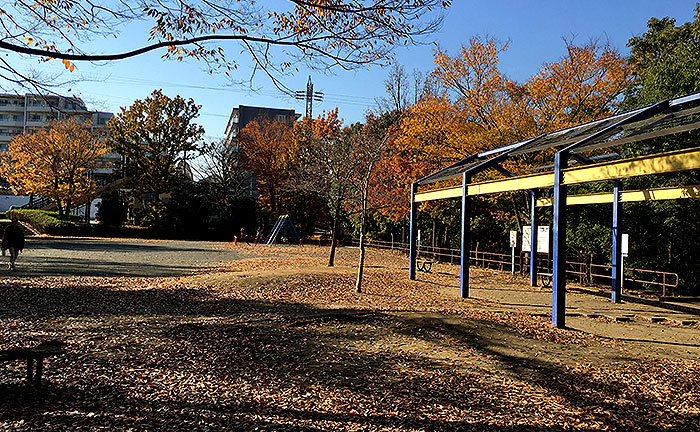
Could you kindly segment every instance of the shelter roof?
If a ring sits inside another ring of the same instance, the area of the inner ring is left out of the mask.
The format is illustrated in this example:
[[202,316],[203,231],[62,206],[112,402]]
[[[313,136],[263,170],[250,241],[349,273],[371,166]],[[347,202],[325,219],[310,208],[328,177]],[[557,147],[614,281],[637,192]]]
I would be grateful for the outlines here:
[[[584,164],[586,160],[582,155],[593,150],[610,149],[609,156],[615,156],[614,149],[623,145],[700,128],[700,91],[687,95],[667,100],[648,106],[612,115],[608,117],[552,132],[494,149],[474,154],[447,167],[437,171],[417,181],[418,186],[459,177],[464,173],[475,174],[491,167],[509,158],[552,149],[556,151],[566,150]],[[597,154],[597,158],[606,156]]]

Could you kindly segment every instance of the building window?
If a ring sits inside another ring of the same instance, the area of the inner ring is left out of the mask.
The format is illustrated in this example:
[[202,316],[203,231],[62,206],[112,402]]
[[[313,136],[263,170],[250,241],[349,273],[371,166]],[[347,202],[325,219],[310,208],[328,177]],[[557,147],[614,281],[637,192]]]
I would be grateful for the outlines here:
[[285,122],[287,118],[286,115],[277,115],[276,118],[278,122]]

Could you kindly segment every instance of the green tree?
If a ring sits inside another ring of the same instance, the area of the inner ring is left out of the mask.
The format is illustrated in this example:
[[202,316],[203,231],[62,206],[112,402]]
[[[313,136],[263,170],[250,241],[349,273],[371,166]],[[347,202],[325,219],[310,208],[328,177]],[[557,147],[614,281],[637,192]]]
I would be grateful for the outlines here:
[[96,215],[98,220],[107,225],[116,226],[121,226],[126,221],[128,213],[128,206],[122,197],[122,193],[118,190],[113,190],[102,194],[102,200],[98,207],[97,213]]
[[[630,39],[628,45],[631,49],[630,63],[634,66],[636,76],[623,105],[629,109],[654,103],[700,90],[700,4],[695,7],[695,19],[678,26],[673,18],[650,18],[647,25],[647,31],[641,36]],[[624,206],[624,231],[630,234],[630,256],[627,262],[633,267],[657,269],[679,273],[679,293],[697,294],[697,287],[700,282],[700,269],[697,265],[700,255],[696,240],[700,234],[700,226],[697,215],[700,211],[700,202],[696,200],[676,200],[635,203]],[[700,135],[696,130],[658,138],[627,146],[620,153],[626,157],[669,151],[695,145]],[[624,180],[623,189],[640,189],[669,186],[700,184],[700,173],[693,171],[677,174],[633,178]]]
[[635,68],[636,80],[625,101],[625,105],[629,108],[646,105],[662,100],[687,94],[700,89],[700,3],[695,7],[695,20],[676,27],[676,20],[668,17],[660,18],[652,18],[647,22],[648,29],[642,36],[630,38],[628,44],[631,50],[630,62]]
[[113,150],[126,157],[125,174],[129,176],[131,185],[140,193],[151,193],[155,195],[155,205],[159,206],[159,194],[170,191],[175,183],[179,167],[181,167],[200,150],[200,140],[204,133],[204,129],[195,123],[200,107],[192,99],[186,100],[179,96],[171,98],[163,94],[161,90],[156,90],[144,100],[137,100],[128,108],[121,108],[121,112],[108,122],[109,130],[109,143]]

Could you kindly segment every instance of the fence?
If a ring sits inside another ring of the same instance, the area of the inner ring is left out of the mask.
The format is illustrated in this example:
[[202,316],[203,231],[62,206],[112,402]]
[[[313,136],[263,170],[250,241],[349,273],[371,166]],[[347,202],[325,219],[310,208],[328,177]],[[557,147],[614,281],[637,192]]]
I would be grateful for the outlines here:
[[[655,291],[661,288],[661,295],[665,297],[678,286],[678,277],[676,273],[653,270],[630,268],[625,268],[623,282],[634,283],[646,291]],[[470,253],[470,263],[480,267],[522,273],[527,272],[529,268],[529,254],[517,253],[513,263],[511,254],[506,254],[473,250]],[[566,261],[566,274],[582,284],[593,284],[602,280],[612,280],[611,272],[612,266],[588,262]],[[459,249],[433,247],[420,245],[418,252],[418,258],[427,258],[442,262],[459,263],[461,254]],[[410,246],[406,243],[374,240],[368,240],[366,246],[382,249],[396,250],[408,254]],[[538,271],[547,273],[551,273],[551,261],[548,256],[539,256],[538,261]],[[353,239],[354,246],[359,243],[358,239]]]

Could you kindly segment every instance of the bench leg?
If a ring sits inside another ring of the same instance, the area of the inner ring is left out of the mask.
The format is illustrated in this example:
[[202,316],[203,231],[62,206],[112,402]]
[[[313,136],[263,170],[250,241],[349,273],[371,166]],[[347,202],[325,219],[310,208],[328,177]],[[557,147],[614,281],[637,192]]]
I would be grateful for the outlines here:
[[37,359],[36,370],[34,380],[34,385],[38,387],[41,385],[41,381],[43,369],[43,357],[42,359],[41,357]]
[[33,362],[34,362],[33,358],[28,358],[27,361],[27,366],[26,370],[27,376],[27,385],[32,385],[34,376],[33,371]]

